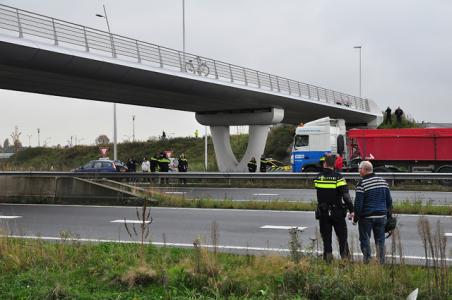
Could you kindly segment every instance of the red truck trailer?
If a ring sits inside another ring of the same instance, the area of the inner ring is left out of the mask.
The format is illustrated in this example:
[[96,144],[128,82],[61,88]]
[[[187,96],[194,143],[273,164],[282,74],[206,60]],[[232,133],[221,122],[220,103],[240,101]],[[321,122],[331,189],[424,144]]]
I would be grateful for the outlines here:
[[377,172],[391,172],[396,171],[419,172],[437,172],[452,173],[452,128],[405,128],[403,129],[350,129],[347,134],[348,140],[348,154],[350,161],[356,160],[371,160]]

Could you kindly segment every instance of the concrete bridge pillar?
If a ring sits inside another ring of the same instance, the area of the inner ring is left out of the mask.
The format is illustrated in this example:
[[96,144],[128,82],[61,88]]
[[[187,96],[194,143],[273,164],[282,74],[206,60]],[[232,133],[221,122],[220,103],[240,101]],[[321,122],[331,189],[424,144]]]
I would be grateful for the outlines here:
[[[247,172],[247,165],[251,158],[255,156],[259,169],[260,158],[264,151],[267,138],[270,126],[281,122],[284,116],[284,110],[276,108],[270,108],[266,109],[233,111],[225,112],[216,112],[196,113],[196,118],[199,123],[210,126],[215,152],[218,167],[221,172]],[[249,137],[247,149],[240,162],[233,153],[230,142],[230,126],[245,126],[249,125]]]

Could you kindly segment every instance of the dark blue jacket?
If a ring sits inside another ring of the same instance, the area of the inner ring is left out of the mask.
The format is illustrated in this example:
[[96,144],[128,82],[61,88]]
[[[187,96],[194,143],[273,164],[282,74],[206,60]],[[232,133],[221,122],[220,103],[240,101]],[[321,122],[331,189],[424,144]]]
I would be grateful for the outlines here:
[[362,179],[358,184],[356,188],[356,196],[354,205],[355,213],[355,222],[360,218],[371,216],[388,214],[392,207],[392,199],[387,182],[383,178],[379,177],[372,173],[365,176]]

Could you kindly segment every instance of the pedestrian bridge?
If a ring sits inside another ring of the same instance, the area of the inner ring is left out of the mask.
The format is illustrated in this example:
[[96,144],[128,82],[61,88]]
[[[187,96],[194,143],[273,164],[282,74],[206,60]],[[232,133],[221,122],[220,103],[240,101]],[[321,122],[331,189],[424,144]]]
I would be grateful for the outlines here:
[[[0,88],[28,92],[91,100],[112,102],[195,112],[197,120],[204,125],[210,125],[220,169],[225,171],[244,170],[243,162],[253,156],[263,154],[268,126],[277,123],[298,124],[323,117],[342,118],[350,125],[376,126],[381,118],[381,111],[373,101],[263,72],[137,40],[7,6],[0,4]],[[250,140],[248,150],[240,164],[229,149],[229,125],[250,125]],[[219,162],[219,151],[225,161]]]

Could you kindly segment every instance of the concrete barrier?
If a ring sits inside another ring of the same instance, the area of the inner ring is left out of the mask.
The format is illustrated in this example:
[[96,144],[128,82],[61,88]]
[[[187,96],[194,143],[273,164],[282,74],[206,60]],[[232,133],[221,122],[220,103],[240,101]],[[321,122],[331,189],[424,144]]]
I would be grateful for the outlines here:
[[61,204],[86,204],[109,205],[141,205],[142,199],[128,193],[84,180],[78,180],[78,178],[51,176],[41,177],[19,176],[0,176],[0,202],[17,203],[38,203]]

